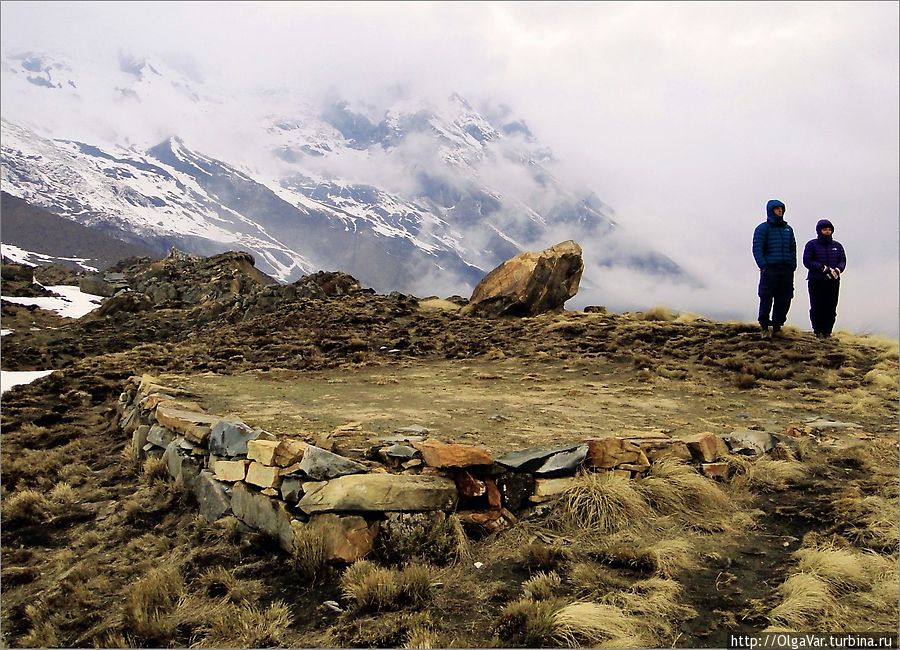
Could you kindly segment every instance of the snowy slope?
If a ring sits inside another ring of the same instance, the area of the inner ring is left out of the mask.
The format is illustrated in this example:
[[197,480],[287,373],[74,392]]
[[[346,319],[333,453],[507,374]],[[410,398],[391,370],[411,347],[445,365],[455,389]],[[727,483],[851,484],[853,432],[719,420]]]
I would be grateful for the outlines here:
[[[440,277],[442,285],[470,289],[483,273],[520,250],[541,248],[564,239],[616,238],[612,210],[588,190],[570,188],[552,173],[553,157],[510,110],[480,112],[458,94],[438,101],[401,97],[382,107],[336,100],[316,104],[288,87],[239,93],[158,58],[121,55],[117,61],[84,61],[43,53],[4,53],[3,58],[2,185],[9,193],[92,227],[114,227],[160,252],[173,245],[202,255],[233,249],[251,251],[261,271],[287,282],[316,269],[345,270],[376,289],[419,291],[422,279]],[[608,266],[622,265],[679,279],[682,270],[662,254],[620,246],[602,246],[593,255]]]

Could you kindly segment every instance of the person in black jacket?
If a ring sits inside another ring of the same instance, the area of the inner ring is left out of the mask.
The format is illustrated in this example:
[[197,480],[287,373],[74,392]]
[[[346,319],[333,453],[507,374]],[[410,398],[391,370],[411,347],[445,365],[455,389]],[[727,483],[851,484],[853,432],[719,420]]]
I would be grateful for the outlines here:
[[[786,320],[794,291],[793,276],[797,266],[797,257],[796,242],[792,228],[784,219],[785,204],[776,199],[767,202],[767,220],[757,226],[754,232],[752,248],[755,261],[760,271],[758,294],[760,299],[758,318],[763,337],[778,336]],[[771,335],[769,331],[770,324],[772,328]]]
[[834,226],[828,219],[821,219],[816,226],[817,237],[806,243],[803,255],[803,263],[809,272],[807,277],[810,302],[810,320],[815,335],[819,338],[827,338],[831,336],[835,321],[840,285],[840,278],[846,267],[846,256],[843,246],[833,238]]

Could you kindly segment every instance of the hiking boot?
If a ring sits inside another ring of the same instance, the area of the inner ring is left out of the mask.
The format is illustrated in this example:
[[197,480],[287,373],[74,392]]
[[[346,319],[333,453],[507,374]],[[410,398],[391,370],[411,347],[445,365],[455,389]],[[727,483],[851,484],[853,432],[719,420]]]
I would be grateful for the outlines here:
[[772,330],[771,338],[783,338],[784,335],[780,327],[773,327]]
[[768,327],[766,327],[761,329],[761,338],[764,339],[771,339],[772,337],[772,333]]
[[826,338],[826,335],[821,332],[814,332],[815,335],[817,339],[822,339]]

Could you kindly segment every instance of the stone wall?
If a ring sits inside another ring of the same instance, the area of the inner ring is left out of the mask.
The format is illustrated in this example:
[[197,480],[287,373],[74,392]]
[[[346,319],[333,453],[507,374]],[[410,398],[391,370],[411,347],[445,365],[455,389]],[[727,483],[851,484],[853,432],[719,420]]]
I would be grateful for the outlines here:
[[128,379],[117,406],[123,433],[130,435],[134,458],[163,457],[171,479],[195,495],[201,515],[210,522],[232,515],[251,528],[269,533],[287,552],[295,552],[295,540],[306,531],[321,531],[327,541],[329,560],[351,562],[369,554],[381,527],[400,518],[426,514],[435,521],[455,512],[469,531],[493,532],[514,524],[522,511],[558,497],[573,483],[577,471],[607,472],[627,478],[640,478],[654,461],[671,456],[693,464],[708,477],[726,479],[729,465],[721,461],[722,454],[741,445],[755,454],[772,447],[773,437],[765,432],[748,432],[738,440],[709,433],[681,439],[659,434],[589,439],[554,448],[531,448],[495,457],[488,447],[442,442],[413,427],[373,441],[363,458],[352,459],[333,452],[325,435],[317,446],[296,438],[278,437],[240,421],[206,413],[193,395],[146,374]]

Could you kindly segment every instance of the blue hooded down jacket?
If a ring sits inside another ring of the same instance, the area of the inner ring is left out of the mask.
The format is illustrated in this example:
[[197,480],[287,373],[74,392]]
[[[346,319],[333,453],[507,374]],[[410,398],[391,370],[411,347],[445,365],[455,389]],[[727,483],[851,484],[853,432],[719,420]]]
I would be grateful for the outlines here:
[[773,199],[767,202],[767,220],[759,225],[754,231],[752,249],[754,258],[758,267],[762,270],[772,269],[797,270],[797,249],[796,242],[792,228],[783,218],[774,214],[774,209],[778,207],[785,207],[781,201]]

